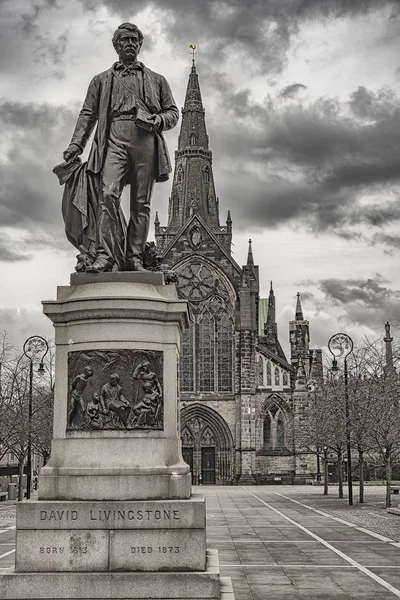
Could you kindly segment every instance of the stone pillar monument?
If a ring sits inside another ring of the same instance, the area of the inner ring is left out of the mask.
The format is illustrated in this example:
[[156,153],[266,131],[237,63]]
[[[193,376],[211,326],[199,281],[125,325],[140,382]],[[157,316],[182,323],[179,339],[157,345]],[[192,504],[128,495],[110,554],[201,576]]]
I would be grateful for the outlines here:
[[0,575],[1,596],[4,600],[85,599],[161,599],[234,599],[230,580],[219,576],[218,553],[206,548],[205,500],[202,494],[192,494],[189,467],[182,459],[179,427],[178,394],[180,336],[187,323],[186,301],[178,299],[174,285],[164,285],[162,273],[140,272],[82,274],[71,275],[71,286],[58,287],[57,300],[44,302],[44,312],[55,325],[56,357],[54,432],[51,459],[41,471],[38,500],[23,501],[17,505],[16,567]]

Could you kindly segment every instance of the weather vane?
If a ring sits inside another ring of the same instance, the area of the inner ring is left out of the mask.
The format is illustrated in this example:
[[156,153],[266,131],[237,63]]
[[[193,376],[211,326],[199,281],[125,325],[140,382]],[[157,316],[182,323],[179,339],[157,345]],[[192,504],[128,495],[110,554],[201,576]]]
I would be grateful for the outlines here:
[[193,66],[195,62],[195,55],[197,54],[196,49],[196,45],[194,44],[190,44],[189,47],[191,50]]

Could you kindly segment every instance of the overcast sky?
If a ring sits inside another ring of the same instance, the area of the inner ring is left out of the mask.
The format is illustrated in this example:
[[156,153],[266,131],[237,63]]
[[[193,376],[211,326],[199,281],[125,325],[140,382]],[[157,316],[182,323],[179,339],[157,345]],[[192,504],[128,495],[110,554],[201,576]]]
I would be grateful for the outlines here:
[[[231,209],[234,235],[234,259],[240,264],[245,264],[248,238],[252,237],[255,262],[260,265],[261,295],[267,297],[270,279],[274,282],[280,339],[287,350],[288,320],[293,318],[296,292],[301,291],[305,316],[310,320],[312,345],[322,348],[332,334],[342,330],[358,341],[366,335],[373,339],[384,334],[384,322],[390,320],[394,334],[400,334],[400,1],[370,0],[100,0],[0,0],[0,130],[0,262],[1,266],[0,329],[8,329],[11,341],[19,347],[30,334],[52,335],[52,325],[42,314],[41,300],[55,298],[57,285],[67,285],[75,263],[75,250],[65,239],[60,208],[62,189],[51,169],[62,160],[62,153],[68,144],[90,79],[117,60],[110,38],[118,25],[126,20],[136,23],[146,36],[139,59],[168,78],[178,106],[182,107],[190,66],[189,43],[197,44],[197,65],[205,108],[222,224]],[[152,209],[159,211],[161,225],[165,225],[171,182],[157,184]],[[180,124],[166,136],[172,156],[176,146]]]

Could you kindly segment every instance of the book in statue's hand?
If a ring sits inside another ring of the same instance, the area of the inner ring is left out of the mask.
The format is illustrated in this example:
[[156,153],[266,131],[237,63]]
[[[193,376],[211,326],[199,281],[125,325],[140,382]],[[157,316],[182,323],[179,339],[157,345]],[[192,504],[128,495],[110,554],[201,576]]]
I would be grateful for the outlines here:
[[148,131],[153,131],[155,123],[154,122],[154,118],[148,113],[144,110],[139,107],[137,107],[136,112],[136,116],[135,123],[140,127],[147,130]]

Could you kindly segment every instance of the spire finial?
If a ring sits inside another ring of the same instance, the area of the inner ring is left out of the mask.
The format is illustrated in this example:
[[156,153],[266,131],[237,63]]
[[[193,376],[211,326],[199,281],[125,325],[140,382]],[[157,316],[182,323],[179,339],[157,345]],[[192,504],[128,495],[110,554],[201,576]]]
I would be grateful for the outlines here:
[[295,318],[297,321],[302,320],[304,320],[302,308],[300,298],[300,294],[301,293],[297,292],[297,296],[296,309]]
[[195,66],[195,55],[197,54],[196,50],[197,46],[194,44],[190,44],[189,46],[192,56],[192,67],[194,70]]
[[270,284],[270,291],[273,292],[273,283],[271,279]]

